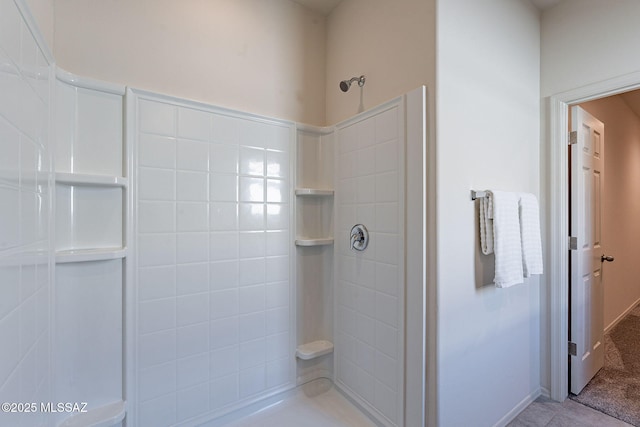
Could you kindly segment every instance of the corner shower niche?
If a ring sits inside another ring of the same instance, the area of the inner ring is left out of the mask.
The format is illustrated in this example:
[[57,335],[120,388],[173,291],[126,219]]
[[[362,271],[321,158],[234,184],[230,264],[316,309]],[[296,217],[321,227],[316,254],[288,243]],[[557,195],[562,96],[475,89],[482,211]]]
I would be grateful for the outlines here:
[[60,426],[93,425],[107,426],[120,424],[126,414],[123,393],[123,286],[124,261],[127,254],[125,238],[126,200],[128,181],[124,174],[123,105],[124,87],[80,78],[58,69],[55,88],[56,112],[55,203],[56,239],[55,243],[56,275],[55,305],[56,327],[54,351],[55,361],[54,397],[56,402],[87,402],[87,412],[74,414],[60,413],[57,422]]
[[333,138],[332,129],[298,126],[296,174],[296,238],[297,256],[296,275],[298,283],[297,288],[297,308],[299,315],[296,355],[298,362],[298,384],[319,377],[331,377],[333,369],[332,316],[333,296],[332,292],[333,262],[333,225],[334,211],[333,166],[334,161]]

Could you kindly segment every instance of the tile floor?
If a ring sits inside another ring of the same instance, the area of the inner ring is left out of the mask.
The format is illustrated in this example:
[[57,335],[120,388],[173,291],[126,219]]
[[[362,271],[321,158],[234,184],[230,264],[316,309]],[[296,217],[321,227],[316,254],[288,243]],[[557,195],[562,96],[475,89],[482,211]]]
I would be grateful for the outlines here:
[[549,399],[544,397],[540,397],[530,405],[515,419],[507,427],[541,427],[545,426],[562,427],[634,427],[629,424],[568,399],[561,403]]

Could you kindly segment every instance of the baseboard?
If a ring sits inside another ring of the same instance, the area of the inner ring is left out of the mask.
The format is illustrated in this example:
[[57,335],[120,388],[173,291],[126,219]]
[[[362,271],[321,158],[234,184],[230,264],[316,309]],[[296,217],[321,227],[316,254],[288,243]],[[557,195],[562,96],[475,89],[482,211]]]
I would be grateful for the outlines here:
[[551,396],[550,390],[545,387],[541,387],[540,392],[541,392],[541,396],[551,399],[550,395]]
[[640,298],[639,298],[629,306],[629,307],[604,329],[604,333],[606,334],[607,333],[617,325],[622,319],[628,315],[630,311],[634,309],[639,303],[640,305]]
[[510,411],[495,424],[494,427],[504,427],[512,421],[525,409],[533,402],[542,394],[542,389],[539,388],[527,396],[520,402]]

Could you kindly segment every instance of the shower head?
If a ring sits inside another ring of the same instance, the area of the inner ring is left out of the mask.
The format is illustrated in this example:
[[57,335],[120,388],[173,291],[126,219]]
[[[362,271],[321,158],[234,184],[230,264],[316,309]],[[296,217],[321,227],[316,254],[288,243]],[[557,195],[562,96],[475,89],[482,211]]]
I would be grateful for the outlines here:
[[340,82],[340,88],[343,92],[347,92],[349,89],[352,83],[357,81],[359,87],[363,87],[365,83],[365,76],[363,75],[359,77],[352,77],[352,78],[348,80],[344,80]]

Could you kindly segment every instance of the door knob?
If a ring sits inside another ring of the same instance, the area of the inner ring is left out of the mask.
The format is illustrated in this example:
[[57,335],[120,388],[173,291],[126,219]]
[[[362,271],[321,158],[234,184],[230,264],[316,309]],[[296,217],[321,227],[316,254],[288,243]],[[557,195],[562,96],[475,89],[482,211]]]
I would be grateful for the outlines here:
[[612,256],[608,256],[602,255],[601,258],[601,262],[607,261],[608,262],[612,262],[614,261],[614,257]]

